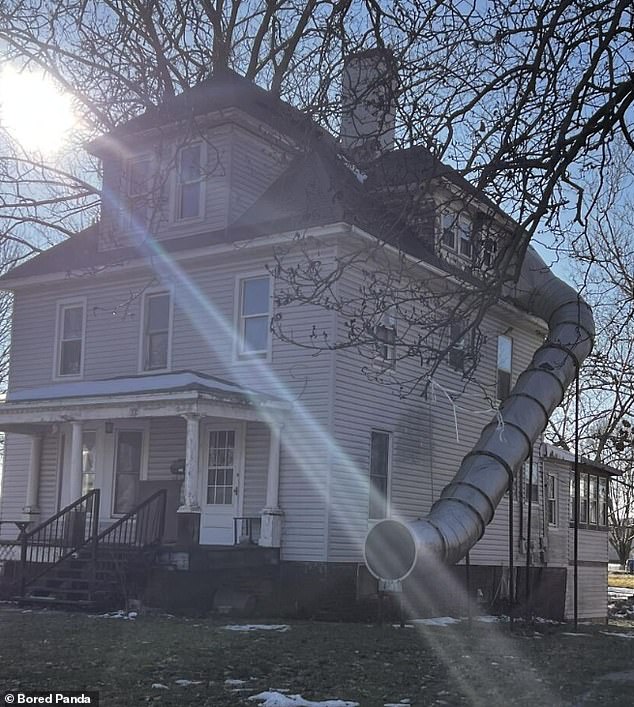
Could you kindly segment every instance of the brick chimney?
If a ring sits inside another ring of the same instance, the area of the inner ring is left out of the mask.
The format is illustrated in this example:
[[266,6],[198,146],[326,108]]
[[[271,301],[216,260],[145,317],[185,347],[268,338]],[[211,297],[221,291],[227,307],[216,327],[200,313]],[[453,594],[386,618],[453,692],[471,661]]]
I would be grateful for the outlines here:
[[342,147],[360,162],[373,159],[382,153],[393,148],[395,119],[394,100],[397,78],[394,58],[390,50],[374,48],[353,54],[346,58],[344,65],[341,102],[342,106],[340,137]]

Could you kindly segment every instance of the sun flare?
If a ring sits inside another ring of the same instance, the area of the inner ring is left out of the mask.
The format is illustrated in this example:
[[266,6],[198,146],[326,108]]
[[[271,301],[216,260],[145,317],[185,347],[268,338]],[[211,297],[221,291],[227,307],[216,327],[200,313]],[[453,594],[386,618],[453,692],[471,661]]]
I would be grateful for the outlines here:
[[20,72],[11,67],[5,66],[0,73],[0,125],[26,150],[49,154],[57,152],[61,148],[77,121],[73,111],[71,97],[61,91],[50,78],[43,74],[25,71]]

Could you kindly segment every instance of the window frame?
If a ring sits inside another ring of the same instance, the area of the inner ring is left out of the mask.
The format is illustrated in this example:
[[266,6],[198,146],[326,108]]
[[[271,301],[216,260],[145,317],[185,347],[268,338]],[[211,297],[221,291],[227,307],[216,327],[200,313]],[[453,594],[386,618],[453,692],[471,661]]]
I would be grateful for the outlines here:
[[[79,298],[65,299],[57,302],[56,307],[55,342],[55,351],[53,365],[53,380],[59,380],[80,379],[84,377],[85,360],[87,313],[87,297],[81,297]],[[75,373],[61,373],[62,357],[62,346],[65,341],[77,341],[77,339],[63,339],[64,312],[69,309],[75,309],[82,308],[82,314],[81,346],[79,372]]]
[[373,363],[376,367],[382,370],[394,370],[396,366],[396,355],[397,319],[392,309],[385,311],[381,318],[381,322],[375,326],[373,332],[375,353]]
[[[147,227],[150,219],[149,215],[150,203],[149,196],[152,190],[151,177],[154,164],[154,157],[147,153],[134,156],[128,159],[126,165],[126,180],[127,226],[133,229],[138,229]],[[132,179],[134,164],[148,163],[147,190],[136,193],[133,193],[132,189],[133,183]],[[141,196],[145,196],[147,200],[142,206],[133,204],[134,200]],[[144,213],[140,214],[142,208]]]
[[[470,214],[463,208],[456,209],[446,208],[440,212],[440,232],[438,241],[440,245],[441,249],[446,249],[466,262],[472,263],[476,251],[475,244],[475,227],[474,220]],[[463,245],[468,242],[468,248],[466,253]],[[468,233],[468,238],[463,237],[465,233]],[[452,238],[447,238],[450,233]]]
[[[234,331],[233,358],[234,362],[246,362],[256,360],[263,360],[270,361],[272,353],[272,341],[271,322],[273,314],[274,280],[270,273],[261,271],[237,274],[234,289]],[[268,310],[266,314],[262,313],[244,316],[242,312],[243,300],[243,283],[259,279],[267,279],[269,287],[268,302]],[[265,349],[254,351],[243,351],[244,338],[244,320],[266,316],[268,324],[267,331],[267,343]]]
[[[172,367],[173,312],[174,308],[173,287],[156,287],[145,291],[142,297],[140,322],[139,343],[138,372],[141,374],[147,374],[151,375],[156,373],[170,371]],[[148,302],[150,298],[159,296],[161,295],[167,295],[169,299],[166,363],[164,368],[154,368],[146,367],[147,353],[147,341],[146,322],[149,311]]]
[[118,518],[124,516],[125,512],[115,512],[116,496],[116,486],[118,451],[118,438],[120,432],[132,432],[136,431],[142,434],[139,475],[138,482],[148,481],[149,463],[150,421],[138,419],[136,420],[122,420],[114,424],[112,434],[106,435],[110,437],[109,447],[111,456],[111,471],[110,508],[111,518]]
[[[368,465],[368,521],[371,523],[390,518],[391,491],[392,465],[393,447],[393,433],[387,430],[375,429],[371,429],[370,431]],[[373,497],[374,497],[373,491],[375,487],[373,483],[373,478],[379,476],[373,473],[373,452],[374,446],[373,441],[375,435],[381,435],[387,437],[387,460],[385,474],[385,493],[381,503],[384,505],[384,511],[382,516],[373,516],[372,513],[374,509]]]
[[[608,512],[609,494],[609,477],[584,471],[580,473],[579,526],[581,529],[607,531],[609,522]],[[571,470],[569,485],[569,507],[570,511],[569,524],[573,528],[575,519],[574,515],[575,505],[574,501],[575,481],[575,473]],[[596,490],[596,499],[591,499],[591,490],[593,486]],[[601,487],[605,490],[604,500],[601,499]],[[593,514],[592,507],[593,500],[596,506]],[[595,519],[590,520],[594,514]]]
[[[176,151],[175,158],[174,181],[174,197],[172,213],[172,221],[176,224],[180,224],[194,222],[202,220],[205,214],[206,178],[205,171],[203,167],[206,161],[206,155],[205,142],[201,140],[196,140],[179,146]],[[183,151],[197,147],[199,148],[200,169],[200,175],[198,179],[185,182],[181,181],[181,158]],[[182,216],[182,186],[192,184],[198,184],[198,214],[189,216]]]
[[558,482],[558,478],[557,474],[545,473],[546,485],[546,502],[547,524],[551,527],[558,527],[559,523]]
[[[513,365],[514,343],[513,338],[505,334],[498,334],[496,338],[496,398],[500,403],[505,401],[508,397],[512,389],[513,383]],[[504,339],[510,342],[510,362],[508,370],[504,368],[500,365],[501,361],[501,344]],[[500,374],[508,374],[508,391],[503,395],[501,395],[502,382]]]

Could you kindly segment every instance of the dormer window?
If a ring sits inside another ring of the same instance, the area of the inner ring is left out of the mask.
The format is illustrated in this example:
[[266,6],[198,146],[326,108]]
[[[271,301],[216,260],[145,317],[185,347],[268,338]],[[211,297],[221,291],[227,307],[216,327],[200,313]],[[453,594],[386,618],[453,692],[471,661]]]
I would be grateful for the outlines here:
[[129,163],[128,176],[128,208],[131,226],[134,228],[146,225],[148,220],[148,215],[151,161],[149,157],[133,158]]
[[396,340],[397,330],[396,319],[392,312],[386,312],[383,317],[381,323],[376,326],[374,330],[376,353],[374,363],[383,369],[389,369],[394,368],[396,361]]
[[181,148],[178,154],[177,165],[177,179],[176,216],[177,220],[182,220],[201,217],[203,208],[203,192],[202,145],[198,143]]
[[451,211],[447,211],[442,214],[441,219],[441,230],[442,228],[441,241],[442,245],[449,249],[470,260],[473,255],[473,232],[472,221],[468,216]]

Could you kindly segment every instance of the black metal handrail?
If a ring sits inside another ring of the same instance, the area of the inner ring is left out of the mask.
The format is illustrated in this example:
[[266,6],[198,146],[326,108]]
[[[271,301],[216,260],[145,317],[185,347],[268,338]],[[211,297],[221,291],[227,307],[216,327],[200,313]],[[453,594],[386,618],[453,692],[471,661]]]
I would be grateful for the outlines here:
[[26,587],[64,560],[72,556],[96,538],[99,526],[100,489],[93,489],[48,519],[31,530],[22,532],[16,541],[20,548],[20,593],[24,596]]
[[252,544],[256,544],[257,540],[259,539],[261,518],[258,516],[244,516],[240,517],[234,517],[234,545],[243,543]]
[[142,548],[159,544],[162,539],[164,530],[167,494],[165,489],[160,489],[136,506],[124,516],[96,536],[95,540],[96,546],[112,545]]

